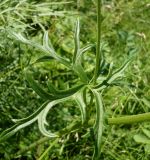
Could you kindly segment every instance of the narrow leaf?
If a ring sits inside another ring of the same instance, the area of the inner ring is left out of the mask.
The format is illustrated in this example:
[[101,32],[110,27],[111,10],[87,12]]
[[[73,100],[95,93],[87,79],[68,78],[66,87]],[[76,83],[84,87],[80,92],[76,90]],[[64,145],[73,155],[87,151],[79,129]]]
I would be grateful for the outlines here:
[[27,39],[20,34],[22,33],[17,33],[10,31],[9,32],[10,34],[15,37],[15,38],[23,43],[30,45],[36,48],[37,49],[39,49],[44,52],[48,52],[43,46],[37,43]]
[[81,111],[82,121],[83,124],[86,120],[86,105],[84,101],[83,93],[84,89],[81,90],[74,95],[75,100],[79,106]]
[[52,138],[57,137],[58,137],[56,134],[52,133],[51,132],[46,130],[45,126],[45,122],[47,124],[43,119],[43,110],[38,117],[38,126],[40,131],[44,136]]
[[34,62],[34,63],[47,62],[48,62],[54,59],[52,56],[43,56],[41,57]]
[[122,74],[124,71],[128,66],[132,59],[133,58],[129,58],[118,70],[113,73],[113,75],[111,75],[107,81],[108,85],[109,84],[118,78],[122,76]]
[[80,38],[79,40],[80,26],[79,19],[77,19],[75,29],[75,33],[74,38],[75,46],[73,60],[73,64],[76,60],[76,57],[79,51],[80,47]]
[[25,75],[27,80],[34,91],[42,98],[46,100],[53,100],[57,98],[52,95],[48,93],[41,88],[39,84],[37,84],[37,82],[33,79],[31,74],[29,72],[25,72]]
[[89,79],[87,76],[87,75],[83,68],[81,64],[75,64],[74,67],[74,69],[77,74],[80,78],[83,83],[88,83]]
[[49,39],[48,35],[48,31],[46,31],[44,32],[43,41],[43,46],[55,57],[57,57],[54,49]]
[[19,123],[14,125],[14,126],[8,129],[3,132],[2,133],[0,136],[0,142],[2,142],[15,134],[16,132],[25,127],[28,126],[37,120],[37,117],[36,117],[32,119],[31,120],[26,122],[22,124]]
[[29,116],[25,118],[19,119],[12,119],[12,121],[14,121],[16,123],[23,123],[28,121],[36,117],[37,115],[38,117],[38,115],[46,106],[49,102],[50,101],[47,101],[41,105],[34,113]]
[[94,46],[93,44],[90,44],[80,49],[78,53],[77,51],[76,59],[75,63],[80,63],[81,65],[81,58],[83,54]]
[[47,85],[49,92],[55,94],[53,95],[58,95],[58,91],[53,84],[49,81],[48,80]]
[[48,45],[48,32],[45,32],[43,39],[44,38],[43,42],[44,40],[44,44],[43,46],[37,43],[27,39],[20,34],[21,33],[17,33],[10,31],[8,32],[18,40],[24,43],[32,46],[36,48],[36,49],[40,49],[42,51],[46,53],[49,53],[50,55],[51,56],[61,63],[65,65],[66,67],[70,67],[70,65],[69,61],[68,61],[56,54],[53,48],[49,46],[53,46],[52,45]]
[[92,48],[92,47],[96,46],[94,44],[90,44],[80,49],[80,55],[77,56],[80,56],[81,55]]
[[57,137],[59,136],[55,134],[50,132],[51,131],[47,131],[46,127],[45,129],[45,124],[48,124],[46,120],[46,117],[50,109],[56,105],[57,104],[68,100],[72,98],[71,97],[67,97],[65,98],[59,99],[51,102],[49,103],[48,104],[42,111],[39,115],[38,118],[38,123],[39,129],[44,136],[51,137],[51,138],[53,137]]
[[44,47],[51,55],[53,57],[58,61],[68,67],[70,67],[70,65],[69,61],[68,61],[56,53],[50,41],[48,36],[48,32],[46,31],[44,32],[43,41],[43,45]]
[[104,115],[103,110],[103,106],[101,94],[96,91],[97,90],[92,90],[93,93],[96,101],[96,121],[94,126],[95,134],[96,143],[94,157],[98,159],[100,157],[101,149],[102,138],[103,126],[103,121]]
[[47,86],[48,85],[49,90],[56,96],[60,98],[64,98],[68,96],[70,96],[74,94],[81,89],[84,85],[85,84],[80,84],[68,89],[64,90],[60,90],[56,89],[48,80]]
[[83,53],[91,47],[92,46],[88,46],[80,50],[80,37],[79,39],[80,28],[79,19],[77,19],[75,29],[74,42],[75,40],[75,47],[73,59],[73,68],[77,74],[80,78],[82,82],[86,83],[88,82],[88,78],[81,64],[81,57],[82,53]]
[[[128,66],[131,61],[132,61],[133,57],[132,57],[128,59],[118,70],[111,74],[111,70],[109,72],[109,73],[106,79],[100,84],[96,86],[95,85],[95,89],[99,89],[97,90],[99,91],[105,88],[111,84],[112,82],[121,77],[122,77],[124,71]],[[111,68],[113,67],[109,68],[111,69]]]
[[25,127],[31,124],[36,121],[39,114],[45,107],[48,103],[49,102],[45,102],[42,106],[37,109],[33,114],[25,118],[21,119],[14,119],[13,121],[17,122],[16,123],[15,125],[3,131],[0,135],[0,142],[3,142],[4,141],[15,134],[16,132]]

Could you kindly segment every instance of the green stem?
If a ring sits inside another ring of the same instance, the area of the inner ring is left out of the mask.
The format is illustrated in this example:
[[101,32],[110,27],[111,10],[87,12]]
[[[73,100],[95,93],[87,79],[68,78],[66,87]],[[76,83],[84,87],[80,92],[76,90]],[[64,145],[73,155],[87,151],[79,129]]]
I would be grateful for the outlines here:
[[54,140],[50,145],[44,152],[38,159],[39,160],[43,160],[46,155],[47,153],[48,155],[48,153],[55,144],[57,144],[57,143],[59,140],[59,138],[58,138]]
[[96,55],[96,64],[94,74],[93,80],[95,84],[96,82],[98,73],[100,65],[101,55],[100,47],[101,39],[101,26],[102,22],[101,13],[101,7],[102,5],[101,0],[97,0],[97,40]]
[[108,118],[108,124],[112,125],[125,124],[130,124],[137,123],[141,122],[150,121],[150,113],[142,113],[144,114],[140,114],[134,115],[126,116],[114,118]]
[[[108,124],[111,125],[128,124],[138,123],[141,122],[150,121],[150,112],[148,113],[146,113],[134,115],[126,116],[114,118],[108,118]],[[12,157],[16,157],[32,149],[37,146],[50,140],[52,140],[48,137],[44,137],[39,140],[30,145],[31,146],[26,147],[19,151],[14,155],[12,155]],[[81,123],[82,122],[74,121],[71,125],[64,129],[60,132],[60,138],[61,136],[61,135],[65,135],[72,131],[73,130],[75,130],[79,127],[77,126],[82,126]],[[88,127],[94,126],[93,125],[95,121],[95,119],[90,119],[88,122]]]

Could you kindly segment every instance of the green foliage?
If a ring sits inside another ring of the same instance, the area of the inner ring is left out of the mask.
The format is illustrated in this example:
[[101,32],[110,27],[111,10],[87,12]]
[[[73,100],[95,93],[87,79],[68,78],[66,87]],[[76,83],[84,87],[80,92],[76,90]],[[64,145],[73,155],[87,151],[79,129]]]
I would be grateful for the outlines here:
[[[2,9],[1,16],[1,37],[5,37],[1,44],[2,63],[3,61],[1,76],[2,99],[1,106],[2,113],[1,130],[7,129],[1,133],[0,138],[3,146],[8,146],[9,150],[0,149],[0,153],[5,160],[24,155],[16,151],[21,150],[40,137],[38,130],[45,136],[49,137],[44,144],[38,144],[36,149],[29,151],[24,154],[30,159],[34,159],[33,157],[40,159],[91,159],[94,150],[93,159],[99,159],[99,157],[107,159],[139,159],[144,157],[148,158],[148,155],[144,155],[142,149],[138,149],[141,156],[137,158],[138,153],[134,150],[136,143],[131,144],[132,136],[128,137],[128,127],[122,126],[122,130],[114,127],[110,128],[107,124],[106,117],[114,115],[135,114],[149,111],[149,90],[147,73],[149,73],[148,48],[148,40],[147,42],[144,35],[150,31],[144,29],[147,25],[146,19],[149,11],[142,9],[148,7],[148,2],[141,2],[137,4],[135,1],[126,2],[124,1],[103,1],[102,8],[103,22],[101,28],[102,32],[98,35],[99,40],[95,43],[97,33],[95,32],[96,18],[95,1],[87,2],[82,1],[77,3],[73,2],[58,2],[48,3],[46,0],[42,2],[14,1],[4,0],[0,5]],[[19,145],[11,147],[7,139],[13,142],[17,141],[17,137],[19,137]],[[75,31],[73,40],[72,27],[76,20]],[[63,10],[68,9],[74,11],[74,16],[70,11],[62,11],[58,12],[54,10]],[[131,61],[132,65],[124,76],[124,73]],[[96,59],[100,58],[97,63],[95,59],[95,53],[100,54]],[[141,6],[141,15],[135,10]],[[132,131],[138,130],[138,126],[133,126]],[[11,128],[10,118],[15,124]],[[79,19],[76,14],[77,9],[80,15]],[[38,127],[32,123],[38,121]],[[138,57],[135,57],[135,53],[139,53]],[[32,16],[36,13],[39,17]],[[131,154],[130,151],[127,146],[131,147]],[[137,24],[134,28],[133,22]],[[117,144],[113,146],[114,140]],[[98,44],[101,37],[101,43]],[[126,136],[126,142],[123,141]],[[87,10],[89,14],[85,14]],[[136,58],[136,62],[132,60]],[[11,13],[12,9],[15,12]],[[9,60],[12,65],[9,65]]]

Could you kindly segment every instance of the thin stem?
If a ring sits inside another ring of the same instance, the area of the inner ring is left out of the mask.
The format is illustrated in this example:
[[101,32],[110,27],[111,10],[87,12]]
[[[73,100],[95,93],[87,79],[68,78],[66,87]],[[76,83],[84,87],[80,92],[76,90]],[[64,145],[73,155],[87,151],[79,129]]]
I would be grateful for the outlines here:
[[101,0],[97,0],[97,40],[96,55],[96,64],[94,73],[93,82],[96,83],[98,73],[100,65],[101,55],[100,47],[101,39],[101,25],[102,23],[101,10],[102,5]]
[[39,160],[45,159],[44,158],[46,155],[51,149],[59,140],[59,138],[58,138],[54,140],[50,145],[44,152],[38,159]]
[[112,125],[127,124],[139,123],[140,122],[150,121],[150,113],[142,113],[144,114],[140,114],[134,115],[126,116],[114,118],[108,118],[108,124]]

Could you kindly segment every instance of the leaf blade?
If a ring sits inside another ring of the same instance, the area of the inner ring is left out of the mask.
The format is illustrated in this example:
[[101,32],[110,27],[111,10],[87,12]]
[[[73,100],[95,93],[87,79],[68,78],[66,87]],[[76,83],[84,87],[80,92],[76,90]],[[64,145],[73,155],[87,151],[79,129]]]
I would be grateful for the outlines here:
[[84,98],[83,93],[85,88],[83,88],[83,89],[76,93],[74,97],[76,102],[80,108],[81,112],[82,121],[82,125],[85,121],[86,122],[87,115],[86,111],[87,113],[86,109],[86,105],[84,101]]
[[93,93],[96,101],[96,121],[94,126],[95,136],[96,142],[94,155],[93,156],[98,159],[100,157],[101,151],[102,136],[103,130],[103,123],[104,115],[103,106],[101,94],[95,90],[92,90]]
[[76,22],[75,29],[74,39],[75,45],[74,53],[73,58],[73,63],[75,63],[77,54],[78,54],[80,47],[80,40],[79,36],[80,30],[80,24],[79,17]]
[[55,99],[54,96],[48,93],[42,89],[32,77],[31,73],[30,73],[26,71],[25,74],[25,76],[32,89],[42,98],[46,100],[54,100]]
[[46,127],[45,129],[45,124],[48,124],[46,120],[46,117],[50,109],[52,109],[52,106],[53,108],[56,104],[61,103],[70,99],[72,99],[72,96],[68,96],[70,97],[67,97],[60,99],[55,100],[47,104],[47,105],[41,112],[38,117],[38,124],[40,132],[45,136],[52,138],[57,137],[58,137],[58,135],[54,133],[50,132],[52,131],[47,131]]

